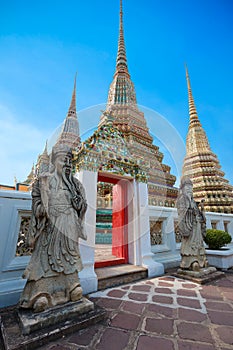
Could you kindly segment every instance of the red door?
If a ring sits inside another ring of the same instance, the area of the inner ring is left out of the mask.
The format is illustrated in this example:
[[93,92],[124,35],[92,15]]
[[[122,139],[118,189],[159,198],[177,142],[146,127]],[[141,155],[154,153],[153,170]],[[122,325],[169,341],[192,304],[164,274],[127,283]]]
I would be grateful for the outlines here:
[[116,257],[108,260],[99,261],[95,262],[95,267],[101,267],[114,265],[123,264],[128,262],[128,234],[127,230],[128,224],[128,217],[127,194],[127,180],[123,180],[119,178],[106,176],[104,175],[98,175],[98,181],[110,183],[114,184],[113,189],[112,214],[112,255]]
[[128,224],[127,215],[127,205],[126,186],[126,182],[122,180],[113,186],[113,195],[112,218],[112,252],[116,257],[121,258],[125,260],[124,262],[128,261],[128,255],[127,228],[127,222]]

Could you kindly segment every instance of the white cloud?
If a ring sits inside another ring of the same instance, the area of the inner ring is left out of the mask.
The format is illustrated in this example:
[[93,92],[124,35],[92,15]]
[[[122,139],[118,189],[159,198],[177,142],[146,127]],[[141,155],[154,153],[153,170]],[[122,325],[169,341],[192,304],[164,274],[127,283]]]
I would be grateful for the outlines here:
[[0,177],[0,184],[13,185],[15,175],[18,181],[22,181],[26,179],[32,167],[33,162],[36,162],[38,154],[42,152],[47,137],[49,133],[46,130],[38,129],[33,125],[22,122],[12,114],[12,112],[5,106],[0,104],[0,123],[1,127],[0,132],[0,162],[1,166]]

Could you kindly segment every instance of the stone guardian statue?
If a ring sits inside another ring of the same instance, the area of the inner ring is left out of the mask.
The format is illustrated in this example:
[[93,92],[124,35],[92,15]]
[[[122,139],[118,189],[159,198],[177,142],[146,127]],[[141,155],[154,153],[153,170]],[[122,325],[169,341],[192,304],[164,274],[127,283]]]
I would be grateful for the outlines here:
[[181,251],[181,261],[180,268],[184,270],[188,270],[197,271],[208,266],[208,262],[206,257],[203,238],[206,232],[206,222],[203,203],[202,202],[199,209],[198,203],[194,201],[193,196],[193,185],[191,180],[187,177],[183,177],[181,180],[180,189],[177,201],[178,221],[179,227],[179,231],[182,236]]
[[20,307],[32,309],[36,312],[40,312],[59,304],[63,304],[70,301],[74,302],[80,300],[82,296],[82,290],[77,273],[82,270],[82,264],[79,249],[79,238],[86,240],[86,235],[84,231],[84,218],[87,206],[84,189],[81,183],[77,179],[72,176],[72,165],[71,167],[72,155],[71,150],[68,146],[60,144],[56,144],[52,150],[49,167],[49,171],[38,172],[38,176],[33,185],[32,190],[31,244],[33,248],[31,259],[22,277],[28,279],[20,298]]

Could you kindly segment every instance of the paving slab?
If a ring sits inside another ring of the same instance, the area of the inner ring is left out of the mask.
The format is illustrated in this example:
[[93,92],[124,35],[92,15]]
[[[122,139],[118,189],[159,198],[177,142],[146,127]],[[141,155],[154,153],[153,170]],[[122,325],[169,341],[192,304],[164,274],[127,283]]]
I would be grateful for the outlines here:
[[216,331],[218,335],[223,342],[232,346],[233,349],[233,329],[232,327],[228,327],[222,326],[217,328],[216,327]]
[[160,319],[150,318],[146,318],[145,322],[145,326],[144,330],[148,332],[166,335],[172,335],[174,331],[174,321],[171,319],[166,318]]
[[155,337],[143,335],[139,337],[138,343],[136,349],[137,350],[152,350],[159,349],[174,350],[174,344],[171,340],[163,338],[164,337]]
[[58,341],[53,341],[40,347],[38,343],[38,350],[139,350],[165,349],[170,350],[229,350],[233,348],[233,274],[228,273],[226,276],[203,285],[172,276],[168,274],[161,276],[106,289],[89,295],[90,300],[106,310],[107,319],[84,330],[75,331],[71,334],[65,335]]
[[180,338],[185,339],[187,339],[195,341],[200,341],[207,343],[213,343],[214,341],[210,332],[209,327],[202,324],[195,323],[191,322],[180,322],[177,327],[178,334]]

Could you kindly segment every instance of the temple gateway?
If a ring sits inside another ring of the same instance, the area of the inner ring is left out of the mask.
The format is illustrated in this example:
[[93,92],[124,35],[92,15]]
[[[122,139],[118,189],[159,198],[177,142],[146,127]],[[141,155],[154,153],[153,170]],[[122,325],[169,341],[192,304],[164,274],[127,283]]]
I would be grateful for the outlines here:
[[[109,89],[106,108],[100,115],[98,127],[87,139],[81,142],[76,105],[76,76],[70,106],[61,131],[55,143],[68,146],[72,149],[72,163],[73,175],[80,180],[86,192],[87,209],[85,217],[86,241],[80,240],[80,251],[84,268],[79,274],[80,281],[84,295],[112,285],[116,282],[112,273],[116,270],[122,283],[138,279],[163,275],[164,268],[178,266],[180,262],[181,233],[179,229],[176,205],[179,190],[175,186],[176,177],[172,175],[170,166],[163,163],[163,155],[158,146],[154,145],[144,114],[138,107],[135,90],[128,68],[124,36],[122,0],[120,0],[120,17],[118,46],[115,72]],[[206,227],[228,231],[233,237],[233,188],[225,177],[216,155],[212,152],[205,132],[198,117],[192,93],[189,75],[186,68],[186,75],[188,87],[189,119],[189,126],[186,143],[186,154],[183,167],[183,177],[188,176],[193,184],[193,197],[196,202],[202,202],[206,212]],[[0,205],[4,210],[0,211],[1,232],[0,261],[0,287],[4,302],[1,306],[7,306],[17,303],[25,282],[21,279],[22,273],[26,266],[31,252],[26,243],[29,232],[31,213],[31,195],[24,190],[29,188],[34,176],[34,167],[26,181],[15,188],[7,188],[0,185],[0,189],[16,189],[16,191],[0,191]],[[44,151],[38,158],[35,173],[39,174],[48,168],[49,156],[46,145]],[[106,278],[106,269],[112,270]],[[101,271],[105,270],[105,279]]]
[[[170,173],[170,166],[163,163],[163,155],[157,146],[153,144],[153,139],[150,134],[144,114],[138,107],[134,85],[131,79],[127,62],[123,23],[122,0],[120,0],[120,13],[119,34],[115,73],[109,89],[106,110],[102,112],[97,130],[85,141],[81,143],[76,108],[76,77],[70,106],[58,142],[69,145],[73,150],[73,169],[77,177],[86,183],[86,191],[91,194],[92,212],[93,219],[87,225],[92,226],[94,239],[91,241],[95,251],[95,268],[124,263],[136,264],[136,260],[129,258],[136,253],[131,244],[136,238],[132,223],[136,221],[135,207],[139,205],[134,201],[139,187],[145,191],[146,203],[153,206],[175,208],[178,190],[174,185],[177,178]],[[186,74],[188,89],[190,123],[186,143],[186,155],[183,168],[183,176],[189,176],[193,183],[193,198],[198,202],[204,199],[205,210],[213,212],[233,213],[233,188],[225,178],[215,154],[211,151],[206,134],[200,123],[195,107],[187,67]],[[162,229],[162,221],[158,220],[150,225],[150,243],[160,244],[159,240]],[[145,265],[142,258],[140,264]],[[142,228],[146,232],[148,228]]]

